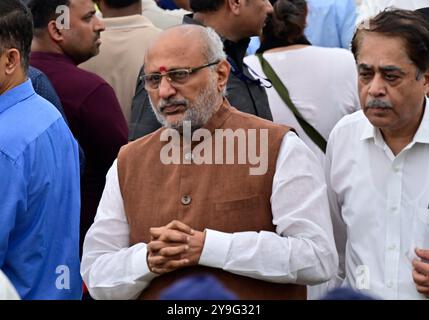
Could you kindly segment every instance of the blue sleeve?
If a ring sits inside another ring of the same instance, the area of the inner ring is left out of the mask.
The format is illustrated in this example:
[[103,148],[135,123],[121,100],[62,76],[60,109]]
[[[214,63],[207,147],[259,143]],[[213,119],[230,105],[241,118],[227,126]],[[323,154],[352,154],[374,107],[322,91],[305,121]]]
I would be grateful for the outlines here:
[[340,0],[336,2],[339,3],[338,8],[337,14],[338,14],[337,20],[339,24],[340,38],[340,43],[342,48],[350,50],[350,45],[354,34],[357,16],[357,10],[355,0]]
[[19,215],[24,212],[27,205],[26,186],[23,174],[23,168],[0,151],[0,233],[0,269],[3,267],[8,249],[10,236],[16,226]]

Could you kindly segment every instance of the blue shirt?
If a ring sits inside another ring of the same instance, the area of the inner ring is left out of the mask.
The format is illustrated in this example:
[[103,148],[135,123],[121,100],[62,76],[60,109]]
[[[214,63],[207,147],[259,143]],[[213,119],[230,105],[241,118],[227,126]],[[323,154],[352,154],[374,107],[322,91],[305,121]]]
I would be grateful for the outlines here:
[[[52,84],[48,78],[43,72],[36,68],[30,66],[28,70],[28,76],[31,80],[34,89],[36,93],[47,100],[55,106],[64,118],[65,122],[69,125],[64,111],[60,100]],[[85,164],[85,158],[83,150],[79,145],[79,149],[80,171],[82,175]]]
[[305,32],[305,34],[310,42],[315,46],[330,47],[335,47],[349,49],[355,29],[357,14],[355,0],[307,0],[308,8],[307,26]]
[[79,270],[79,248],[80,192],[78,146],[62,117],[52,104],[35,93],[30,80],[0,95],[0,268],[8,277],[23,299],[81,299],[82,283]]

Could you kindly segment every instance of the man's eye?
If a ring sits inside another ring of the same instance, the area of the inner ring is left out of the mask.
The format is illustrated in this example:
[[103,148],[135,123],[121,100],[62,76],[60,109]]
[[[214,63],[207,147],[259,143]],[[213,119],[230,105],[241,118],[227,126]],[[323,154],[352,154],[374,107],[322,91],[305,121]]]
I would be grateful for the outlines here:
[[385,79],[389,81],[394,81],[398,79],[399,77],[396,75],[385,75]]
[[151,82],[159,82],[161,77],[162,76],[158,75],[154,74],[155,75],[149,75],[146,77],[146,81]]
[[366,72],[361,72],[360,74],[359,72],[359,77],[363,79],[370,79],[372,77],[372,73]]
[[169,73],[169,76],[176,81],[185,80],[186,80],[189,74],[186,70],[176,70],[178,71],[173,71]]

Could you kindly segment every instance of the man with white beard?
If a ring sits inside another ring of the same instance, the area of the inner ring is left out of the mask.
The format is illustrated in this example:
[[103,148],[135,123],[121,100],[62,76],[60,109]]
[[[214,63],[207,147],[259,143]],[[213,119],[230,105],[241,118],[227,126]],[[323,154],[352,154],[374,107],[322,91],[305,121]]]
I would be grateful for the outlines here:
[[[176,280],[195,273],[210,273],[242,299],[306,299],[305,285],[321,283],[330,279],[336,269],[338,261],[334,244],[323,172],[315,156],[289,128],[236,110],[225,98],[225,89],[230,69],[219,36],[210,28],[194,25],[183,25],[164,31],[148,50],[145,59],[143,80],[150,97],[152,108],[164,127],[122,148],[108,175],[106,187],[94,222],[85,239],[81,272],[91,295],[97,299],[153,299],[158,297],[160,292]],[[267,161],[266,173],[252,175],[252,161],[236,161],[243,154],[239,151],[257,147],[261,149],[264,143],[267,150],[260,155]],[[164,164],[162,149],[175,137],[186,134],[186,125],[194,134],[201,133],[200,138],[189,143],[172,143],[171,155],[180,163]],[[237,137],[238,145],[218,147],[215,142],[217,133],[229,133],[245,132],[233,136],[232,143]],[[250,132],[267,132],[265,141],[259,134],[251,143]],[[215,162],[202,145],[214,146]],[[232,155],[233,163],[217,162]]]

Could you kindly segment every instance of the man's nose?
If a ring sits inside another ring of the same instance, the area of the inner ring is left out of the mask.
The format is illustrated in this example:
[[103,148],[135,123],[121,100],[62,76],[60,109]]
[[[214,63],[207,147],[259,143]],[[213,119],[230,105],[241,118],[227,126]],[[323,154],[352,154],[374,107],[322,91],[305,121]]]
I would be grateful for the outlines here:
[[105,26],[103,22],[104,21],[100,21],[102,20],[95,16],[94,15],[95,22],[94,26],[94,30],[97,32],[101,32],[105,31]]
[[160,98],[167,99],[175,95],[177,91],[176,90],[171,84],[169,80],[168,81],[167,76],[163,76],[160,81],[158,89]]
[[270,14],[274,13],[273,12],[273,7],[270,1],[268,0],[266,0],[266,11],[267,15]]
[[381,75],[376,74],[369,84],[369,88],[368,92],[372,97],[376,97],[383,96],[386,94],[386,85],[385,81]]

